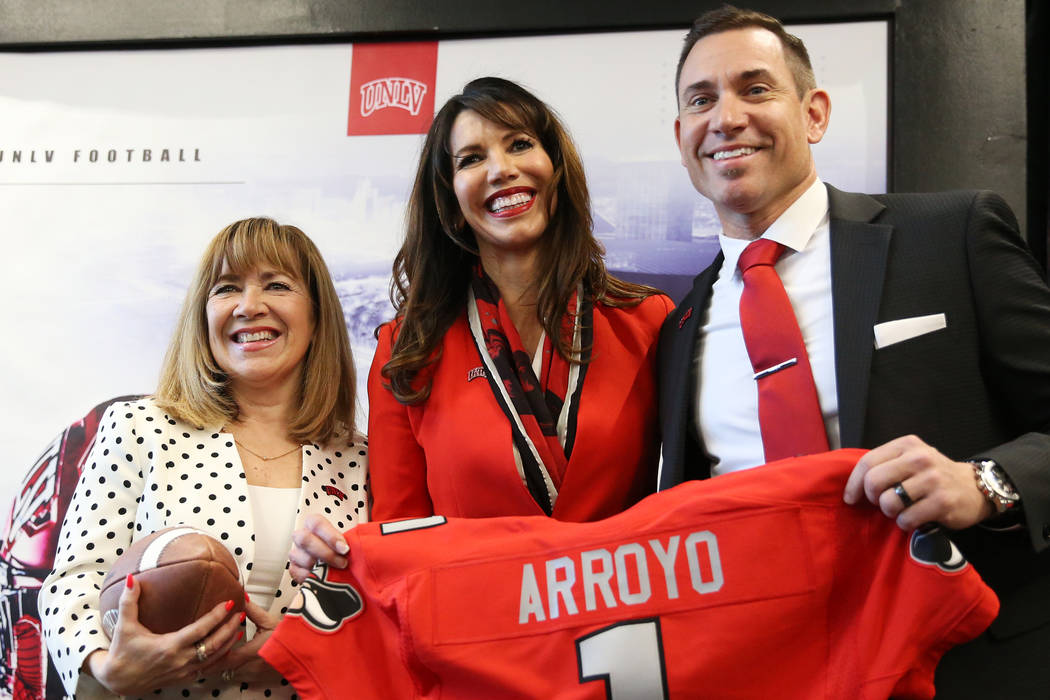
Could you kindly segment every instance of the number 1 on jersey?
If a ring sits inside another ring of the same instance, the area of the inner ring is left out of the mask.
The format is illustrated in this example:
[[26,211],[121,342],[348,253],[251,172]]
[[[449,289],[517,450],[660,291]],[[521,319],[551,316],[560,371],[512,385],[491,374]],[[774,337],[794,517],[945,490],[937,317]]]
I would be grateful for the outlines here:
[[601,629],[576,640],[576,645],[580,683],[604,679],[606,686],[606,697],[610,700],[650,700],[654,698],[668,699],[665,669],[659,618],[617,623]]

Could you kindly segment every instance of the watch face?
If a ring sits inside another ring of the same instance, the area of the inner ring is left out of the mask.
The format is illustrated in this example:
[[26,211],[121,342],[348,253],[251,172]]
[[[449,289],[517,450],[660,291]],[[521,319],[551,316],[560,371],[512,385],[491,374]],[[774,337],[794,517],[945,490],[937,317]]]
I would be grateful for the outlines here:
[[999,465],[993,464],[990,468],[986,468],[985,473],[987,477],[986,482],[996,495],[1006,500],[1011,501],[1019,500],[1019,496],[1015,488],[1009,478]]

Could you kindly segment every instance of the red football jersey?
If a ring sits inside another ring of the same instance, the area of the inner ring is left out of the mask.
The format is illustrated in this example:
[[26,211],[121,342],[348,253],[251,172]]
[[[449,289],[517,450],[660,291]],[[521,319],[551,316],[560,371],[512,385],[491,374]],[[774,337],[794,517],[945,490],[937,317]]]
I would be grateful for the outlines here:
[[904,533],[872,506],[848,506],[841,500],[846,478],[863,451],[841,450],[685,484],[648,498],[622,514],[594,523],[568,523],[542,517],[463,519],[430,518],[361,525],[345,534],[352,566],[346,570],[325,570],[310,578],[261,653],[307,698],[562,698],[580,700],[643,698],[931,698],[934,666],[947,648],[981,634],[998,612],[997,598],[941,532]]

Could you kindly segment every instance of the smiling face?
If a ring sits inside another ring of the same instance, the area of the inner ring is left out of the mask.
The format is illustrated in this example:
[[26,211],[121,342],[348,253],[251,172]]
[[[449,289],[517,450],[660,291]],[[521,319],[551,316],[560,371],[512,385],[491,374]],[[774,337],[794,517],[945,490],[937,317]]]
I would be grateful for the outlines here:
[[698,40],[683,64],[679,87],[679,115],[675,123],[675,134],[681,157],[695,188],[714,203],[727,234],[750,238],[759,235],[810,186],[817,177],[809,146],[820,141],[827,127],[830,105],[827,93],[813,88],[800,98],[780,41],[772,32],[757,27],[719,32]]
[[488,120],[471,110],[465,110],[456,117],[449,136],[449,149],[452,161],[453,187],[462,216],[474,234],[483,263],[493,258],[532,252],[546,230],[554,207],[550,185],[555,170],[550,158],[536,137],[522,131],[508,128]]
[[243,272],[234,272],[225,261],[220,275],[210,290],[206,305],[210,349],[217,363],[228,376],[229,385],[234,392],[247,388],[273,390],[295,386],[299,379],[302,363],[313,337],[315,323],[311,298],[304,284],[295,276],[268,266],[259,266]]

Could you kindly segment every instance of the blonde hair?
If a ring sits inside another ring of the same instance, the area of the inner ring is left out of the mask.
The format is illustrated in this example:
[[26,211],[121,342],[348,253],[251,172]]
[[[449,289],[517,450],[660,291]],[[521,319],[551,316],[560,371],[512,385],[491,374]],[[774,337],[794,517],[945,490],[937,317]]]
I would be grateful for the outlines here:
[[237,274],[265,264],[298,278],[309,291],[315,320],[314,334],[304,359],[298,403],[288,426],[288,436],[292,441],[325,444],[338,436],[353,438],[356,380],[344,315],[329,271],[317,247],[300,229],[265,218],[251,218],[229,224],[211,241],[202,258],[187,294],[164,360],[155,399],[157,405],[179,419],[198,427],[219,427],[238,418],[239,408],[227,384],[227,377],[215,360],[209,342],[206,306],[209,293],[222,272],[224,262]]

